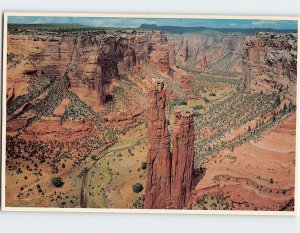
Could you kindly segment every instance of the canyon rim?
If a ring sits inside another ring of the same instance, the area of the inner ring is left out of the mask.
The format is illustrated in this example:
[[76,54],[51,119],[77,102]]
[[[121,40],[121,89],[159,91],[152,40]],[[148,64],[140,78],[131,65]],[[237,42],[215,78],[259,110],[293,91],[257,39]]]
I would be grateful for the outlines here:
[[130,15],[98,15],[6,13],[6,20],[4,57],[3,114],[2,197],[4,210],[32,209],[53,210],[129,210],[179,210],[203,213],[209,210],[229,212],[233,210],[248,213],[273,213],[294,214],[295,208],[297,72],[298,34],[298,19],[278,18],[210,18],[175,16],[169,18],[156,16],[146,17]]

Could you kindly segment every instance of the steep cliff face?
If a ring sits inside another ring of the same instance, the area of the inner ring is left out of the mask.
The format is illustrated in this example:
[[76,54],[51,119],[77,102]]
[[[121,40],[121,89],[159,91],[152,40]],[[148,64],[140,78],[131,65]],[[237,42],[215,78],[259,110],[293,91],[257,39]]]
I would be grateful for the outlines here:
[[170,66],[175,66],[176,64],[176,55],[175,44],[174,42],[170,42],[168,43],[169,47],[169,62]]
[[149,50],[150,54],[150,59],[153,63],[158,65],[158,69],[163,72],[167,74],[168,74],[170,66],[169,59],[169,49],[167,36],[162,32],[158,32],[154,34],[153,34],[150,40]]
[[192,188],[192,178],[194,155],[194,142],[195,138],[194,125],[194,117],[191,109],[184,107],[175,109],[175,121],[173,131],[173,147],[172,166],[171,191],[172,207],[178,209],[183,208],[189,199],[191,194]]
[[145,208],[169,208],[182,209],[189,200],[191,192],[192,177],[194,158],[194,141],[195,137],[193,121],[194,122],[192,110],[185,108],[178,108],[175,113],[175,123],[173,133],[173,154],[171,158],[169,133],[166,122],[165,111],[166,95],[163,80],[153,79],[153,88],[150,92],[150,98],[148,114],[148,146],[147,169]]
[[148,144],[147,167],[146,194],[144,208],[170,208],[171,182],[171,164],[170,141],[165,114],[166,92],[163,81],[158,79],[153,79],[153,88],[150,92],[150,96],[148,114]]
[[197,58],[197,63],[195,67],[201,70],[205,70],[208,69],[207,63],[207,59],[205,54],[201,55],[198,55]]
[[[160,71],[167,73],[169,72],[169,50],[167,38],[164,33],[153,31],[149,32],[126,30],[121,31],[113,31],[108,33],[105,31],[99,31],[84,33],[55,33],[45,32],[32,34],[27,32],[21,32],[14,34],[8,36],[8,47],[11,51],[11,53],[26,54],[28,62],[24,64],[23,75],[34,75],[45,74],[51,76],[62,76],[66,74],[69,79],[72,86],[84,86],[90,89],[96,89],[98,92],[100,105],[104,103],[107,95],[111,93],[110,86],[111,82],[114,77],[118,76],[120,70],[126,70],[138,64],[146,62],[150,62],[157,66]],[[26,53],[21,52],[25,49]]]
[[199,34],[187,34],[189,33],[181,35],[171,34],[168,35],[169,41],[175,44],[176,58],[178,64],[188,65],[192,67],[194,66],[199,69],[205,69],[206,67],[217,70],[229,72],[234,72],[241,73],[241,53],[244,40],[244,35],[226,34],[211,34],[207,33]]
[[284,85],[287,82],[295,83],[297,75],[296,73],[297,63],[297,34],[266,33],[260,33],[247,37],[245,41],[242,58],[244,77],[244,84],[247,90],[254,90],[258,88],[262,89],[264,86],[272,89],[278,84]]

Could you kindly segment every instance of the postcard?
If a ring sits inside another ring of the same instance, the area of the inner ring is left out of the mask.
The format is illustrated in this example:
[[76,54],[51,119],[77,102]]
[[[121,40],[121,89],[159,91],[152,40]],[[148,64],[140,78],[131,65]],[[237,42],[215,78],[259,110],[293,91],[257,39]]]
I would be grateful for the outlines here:
[[48,13],[9,13],[5,13],[3,66],[2,181],[2,208],[8,211],[66,211],[148,213],[227,214],[268,214],[295,215],[296,157],[297,61],[298,45],[298,17],[268,17],[175,15]]

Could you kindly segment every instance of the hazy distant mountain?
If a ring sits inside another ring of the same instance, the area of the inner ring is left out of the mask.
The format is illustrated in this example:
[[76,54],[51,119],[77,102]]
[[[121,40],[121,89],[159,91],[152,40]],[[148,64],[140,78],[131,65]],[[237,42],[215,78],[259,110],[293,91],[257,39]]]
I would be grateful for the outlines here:
[[201,26],[197,27],[193,27],[175,26],[158,26],[155,24],[143,24],[139,27],[142,29],[155,30],[160,30],[168,32],[177,33],[182,33],[199,32],[208,30],[212,30],[221,32],[226,33],[234,33],[236,32],[250,34],[258,32],[273,32],[290,33],[294,33],[298,31],[295,29],[283,29],[263,28],[210,28]]

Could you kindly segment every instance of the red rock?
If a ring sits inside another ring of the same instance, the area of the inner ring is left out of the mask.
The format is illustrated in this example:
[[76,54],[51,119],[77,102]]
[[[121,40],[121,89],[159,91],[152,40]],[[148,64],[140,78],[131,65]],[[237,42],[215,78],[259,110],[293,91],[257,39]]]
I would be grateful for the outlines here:
[[169,132],[167,126],[165,114],[166,92],[163,81],[155,78],[153,88],[150,92],[150,105],[148,111],[148,145],[147,168],[146,193],[144,208],[172,208],[181,209],[186,205],[190,197],[192,186],[192,177],[194,157],[194,139],[195,139],[192,110],[187,108],[179,108],[175,114],[175,123],[173,133],[173,155],[171,159]]
[[199,56],[198,56],[197,60],[197,64],[196,67],[201,70],[206,70],[208,68],[207,63],[206,55],[204,54]]
[[184,107],[176,109],[175,115],[175,122],[173,130],[173,145],[172,168],[171,187],[171,191],[172,207],[178,209],[182,209],[186,204],[190,197],[192,189],[192,177],[194,157],[194,142],[195,138],[194,127],[194,117],[191,109]]
[[184,61],[187,61],[189,57],[189,52],[188,41],[186,41],[184,49]]
[[169,43],[169,62],[170,66],[176,66],[176,57],[175,44],[174,42],[172,43],[169,42],[168,45]]
[[38,35],[10,35],[8,38],[9,47],[22,55],[24,46],[28,55],[28,59],[34,62],[24,65],[23,75],[37,75],[42,74],[50,76],[62,76],[66,74],[70,82],[70,86],[83,86],[93,90],[97,90],[100,105],[105,104],[106,96],[111,95],[111,80],[119,75],[119,69],[126,70],[138,64],[147,63],[152,62],[161,72],[169,74],[169,50],[167,37],[163,32],[155,31],[146,31],[120,30],[122,31],[97,32],[83,33],[79,34],[73,33],[51,33],[44,32]]
[[247,90],[252,90],[257,91],[262,90],[265,92],[269,89],[274,89],[274,81],[277,83],[286,85],[287,82],[295,83],[297,78],[297,71],[297,35],[292,33],[286,34],[262,32],[248,37],[245,40],[242,57],[243,70],[244,76],[244,85]]
[[167,208],[170,206],[171,184],[171,164],[170,141],[165,114],[166,93],[163,81],[158,79],[153,79],[153,88],[150,92],[150,96],[148,114],[148,124],[147,128],[148,132],[148,145],[147,168],[146,193],[144,208]]

